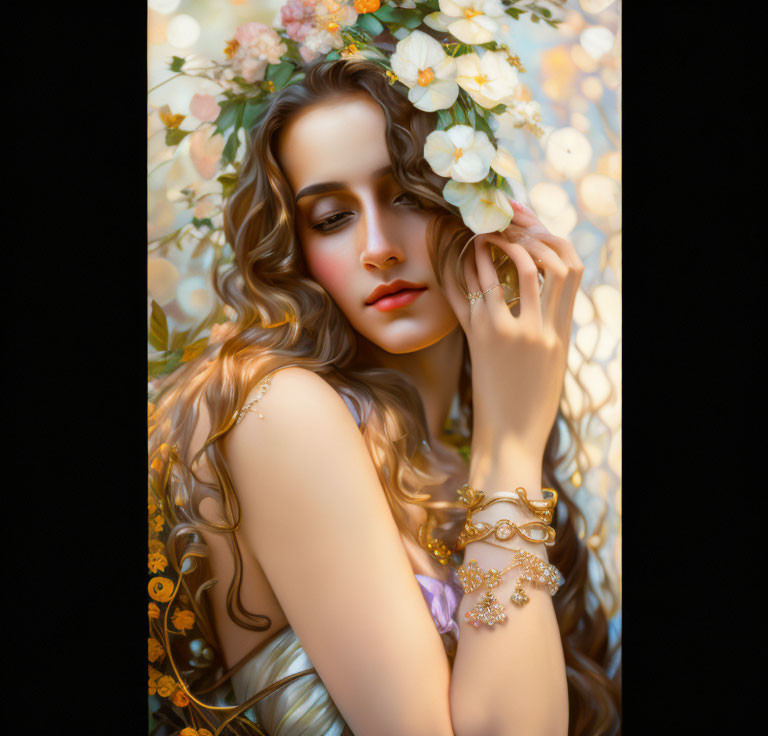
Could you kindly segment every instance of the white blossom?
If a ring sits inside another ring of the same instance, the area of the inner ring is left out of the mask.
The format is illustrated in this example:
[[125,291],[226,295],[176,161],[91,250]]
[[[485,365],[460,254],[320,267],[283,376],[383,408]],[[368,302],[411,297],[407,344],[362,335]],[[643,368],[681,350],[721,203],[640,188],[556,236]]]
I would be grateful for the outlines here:
[[503,51],[492,52],[487,51],[481,56],[475,53],[463,55],[457,58],[457,71],[456,82],[480,105],[489,109],[512,101],[515,90],[518,84],[517,70],[507,60],[507,54]]
[[439,0],[440,12],[428,15],[425,19],[426,24],[437,30],[447,30],[460,41],[467,44],[482,44],[492,41],[499,32],[505,21],[504,5],[498,0]]
[[414,30],[409,36],[398,42],[395,52],[391,58],[392,69],[402,83],[409,87],[409,100],[419,109],[430,112],[451,107],[456,100],[459,89],[454,79],[456,70],[456,61],[446,54],[439,42],[422,31]]
[[509,197],[503,191],[484,182],[476,184],[468,183],[461,183],[451,180],[444,186],[443,197],[447,202],[459,208],[464,223],[475,233],[482,234],[504,230],[513,219],[514,213]]
[[427,136],[424,149],[424,156],[437,175],[451,178],[457,182],[464,183],[479,182],[487,176],[496,154],[496,150],[485,132],[476,130],[466,125],[456,125],[444,131],[434,131]]

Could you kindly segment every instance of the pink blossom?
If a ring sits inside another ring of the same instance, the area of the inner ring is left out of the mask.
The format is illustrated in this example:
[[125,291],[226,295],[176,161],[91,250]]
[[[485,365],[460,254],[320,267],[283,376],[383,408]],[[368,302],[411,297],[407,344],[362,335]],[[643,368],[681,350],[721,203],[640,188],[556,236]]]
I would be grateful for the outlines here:
[[281,18],[289,37],[295,41],[300,42],[304,40],[314,24],[316,0],[289,0],[281,9]]
[[220,134],[211,135],[215,129],[213,125],[205,124],[189,135],[189,152],[190,158],[195,168],[203,179],[212,179],[216,173],[225,142],[224,137]]
[[287,47],[273,29],[261,23],[255,22],[250,22],[241,26],[236,30],[235,39],[238,45],[232,61],[232,66],[235,71],[240,73],[246,82],[251,83],[263,80],[268,64],[276,64],[280,62],[280,57],[287,52]]
[[212,122],[216,120],[220,112],[220,108],[215,99],[212,95],[197,93],[193,95],[189,106],[191,114],[204,122]]

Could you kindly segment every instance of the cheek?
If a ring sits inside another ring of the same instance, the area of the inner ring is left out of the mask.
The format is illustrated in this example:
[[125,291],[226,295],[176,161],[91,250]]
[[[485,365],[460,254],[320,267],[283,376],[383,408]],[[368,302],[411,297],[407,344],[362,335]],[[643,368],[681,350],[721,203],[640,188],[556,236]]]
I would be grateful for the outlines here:
[[353,276],[354,264],[350,262],[349,254],[335,253],[329,249],[321,252],[310,249],[306,254],[307,264],[315,280],[335,298],[340,294],[344,294],[344,287],[348,287]]

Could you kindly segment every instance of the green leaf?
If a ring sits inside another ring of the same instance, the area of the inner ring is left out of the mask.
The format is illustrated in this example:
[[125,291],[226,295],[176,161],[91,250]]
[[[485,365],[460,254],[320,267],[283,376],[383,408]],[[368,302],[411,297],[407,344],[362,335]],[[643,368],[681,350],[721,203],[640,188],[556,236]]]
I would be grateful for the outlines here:
[[499,115],[503,113],[507,109],[506,105],[502,104],[500,104],[492,108],[490,108],[490,112],[494,114]]
[[454,115],[458,124],[467,125],[467,120],[462,107],[460,104],[454,104],[453,108]]
[[222,160],[225,162],[230,163],[234,161],[239,145],[238,133],[236,128],[229,136],[222,153]]
[[214,226],[211,218],[206,218],[200,219],[193,217],[192,222],[194,227],[200,229],[204,227],[211,229],[213,229]]
[[208,337],[204,337],[190,344],[185,347],[181,358],[181,362],[187,362],[199,356],[204,351],[208,344]]
[[171,62],[169,66],[170,70],[174,72],[181,72],[185,59],[177,56],[173,56]]
[[165,139],[165,145],[170,146],[178,145],[191,131],[187,131],[179,129],[167,129]]
[[228,173],[220,175],[217,179],[222,185],[222,197],[227,199],[237,187],[238,178],[236,174]]
[[190,329],[175,333],[171,338],[170,345],[170,350],[175,350],[182,349],[185,345],[189,337]]
[[452,119],[450,114],[446,109],[437,110],[438,122],[437,129],[442,130],[446,130],[452,126]]
[[291,76],[295,68],[291,62],[287,61],[284,61],[279,64],[273,65],[268,65],[266,73],[266,80],[273,82],[276,89],[281,89]]
[[379,20],[370,13],[366,13],[358,16],[357,25],[362,29],[368,33],[371,37],[375,37],[384,32],[384,27]]
[[152,309],[150,321],[149,334],[149,343],[158,350],[166,350],[168,345],[168,327],[166,315],[158,303],[153,299],[151,305]]
[[492,130],[484,115],[478,114],[476,117],[476,122],[475,124],[477,129],[484,132],[488,135],[490,140],[493,141],[494,139],[493,131]]
[[475,128],[476,113],[475,112],[474,106],[470,106],[467,111],[467,116],[469,124],[471,127]]
[[340,53],[337,51],[331,51],[333,52],[329,52],[326,56],[326,60],[337,60],[341,58]]
[[396,8],[388,5],[381,5],[379,9],[373,14],[381,21],[388,23],[395,23],[401,25],[406,25],[410,14],[400,8]]
[[245,106],[245,102],[241,97],[219,103],[221,110],[216,122],[216,132],[223,134],[231,127],[237,123],[238,119],[242,120],[243,111]]
[[422,21],[422,17],[417,14],[409,13],[403,25],[410,30],[416,29],[421,25]]
[[522,9],[512,8],[508,8],[504,11],[511,16],[517,21],[522,13],[523,14],[528,11]]
[[531,19],[533,23],[538,23],[540,19],[538,15],[534,14],[533,13]]
[[246,130],[250,130],[259,118],[268,108],[270,103],[267,101],[258,100],[250,102],[246,105],[242,120],[242,125]]

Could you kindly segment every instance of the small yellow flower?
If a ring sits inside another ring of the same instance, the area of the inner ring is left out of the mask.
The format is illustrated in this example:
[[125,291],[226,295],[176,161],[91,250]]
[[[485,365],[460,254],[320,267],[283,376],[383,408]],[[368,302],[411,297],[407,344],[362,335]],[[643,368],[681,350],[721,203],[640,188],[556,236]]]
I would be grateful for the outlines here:
[[154,638],[150,637],[148,640],[148,658],[151,663],[163,657],[165,653],[163,648],[158,641]]
[[239,42],[234,38],[227,42],[227,45],[224,50],[224,54],[229,58],[232,58],[235,54],[239,46]]
[[166,675],[161,677],[157,682],[157,694],[163,697],[169,697],[173,692],[176,687],[176,681],[171,677]]
[[188,610],[182,610],[176,609],[172,617],[172,623],[178,630],[183,631],[187,629],[191,629],[194,625],[195,617],[193,612]]
[[155,602],[150,602],[148,608],[148,617],[151,619],[159,619],[160,615],[160,611],[159,607]]
[[173,696],[172,701],[176,706],[181,707],[185,707],[190,703],[189,699],[186,695],[183,690],[179,688],[176,691]]
[[163,553],[165,550],[165,546],[163,542],[159,540],[155,539],[150,539],[148,543],[148,548],[150,553]]
[[174,585],[170,579],[163,577],[154,577],[149,581],[148,590],[150,597],[154,600],[162,603],[167,602],[171,599],[173,593]]
[[162,515],[156,515],[153,520],[154,527],[154,531],[158,532],[162,531],[164,524],[164,519]]
[[159,113],[162,121],[167,129],[177,129],[186,116],[179,114],[171,114],[169,109],[166,113],[166,111],[161,109]]
[[387,70],[386,75],[389,79],[390,84],[393,85],[397,80],[398,82],[398,76],[391,71]]
[[154,573],[157,572],[164,571],[168,563],[167,559],[164,555],[156,553],[150,553],[148,556],[148,566],[150,571]]

